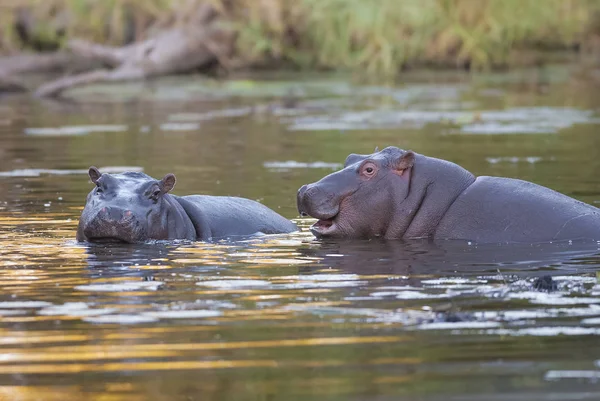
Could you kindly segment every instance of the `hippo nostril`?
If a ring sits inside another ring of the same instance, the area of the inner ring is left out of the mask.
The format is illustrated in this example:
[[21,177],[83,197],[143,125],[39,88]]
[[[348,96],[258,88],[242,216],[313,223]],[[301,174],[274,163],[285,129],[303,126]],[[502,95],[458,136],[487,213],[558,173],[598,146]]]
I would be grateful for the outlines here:
[[297,195],[297,208],[303,218],[307,216],[307,214],[304,210],[305,206],[304,207],[305,199],[305,193],[308,185],[304,185],[298,190]]
[[318,186],[317,186],[313,184],[309,184],[308,186],[307,184],[304,190],[304,194],[307,196],[310,196],[316,192],[318,192]]
[[108,220],[118,221],[122,219],[123,214],[122,210],[120,208],[108,207],[104,207],[99,211],[98,216],[103,219]]

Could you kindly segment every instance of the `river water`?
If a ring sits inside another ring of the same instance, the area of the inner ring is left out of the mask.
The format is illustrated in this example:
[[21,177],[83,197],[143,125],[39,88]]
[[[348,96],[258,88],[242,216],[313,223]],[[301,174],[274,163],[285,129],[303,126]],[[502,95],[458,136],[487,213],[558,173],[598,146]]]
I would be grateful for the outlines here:
[[[314,220],[300,219],[294,205],[296,189],[339,168],[349,153],[365,153],[391,145],[454,161],[478,175],[499,175],[531,180],[592,204],[600,203],[600,93],[590,80],[570,74],[569,67],[559,66],[536,70],[471,76],[458,73],[413,72],[394,87],[353,84],[344,76],[271,75],[218,82],[197,77],[170,78],[151,83],[76,89],[66,101],[33,100],[25,97],[0,97],[0,400],[560,400],[600,400],[600,288],[597,273],[600,262],[599,243],[562,243],[516,246],[424,241],[316,241],[307,229]],[[178,179],[174,194],[236,195],[256,199],[298,223],[303,232],[254,238],[239,243],[162,243],[88,246],[74,241],[77,220],[91,185],[85,172],[91,164],[103,171],[138,170],[158,178],[172,171]]]

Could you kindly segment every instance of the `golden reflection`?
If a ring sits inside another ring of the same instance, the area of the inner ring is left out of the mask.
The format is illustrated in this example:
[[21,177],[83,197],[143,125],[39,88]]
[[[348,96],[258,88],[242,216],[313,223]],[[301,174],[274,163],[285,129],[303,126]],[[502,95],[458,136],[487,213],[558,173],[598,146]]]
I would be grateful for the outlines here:
[[128,267],[131,269],[135,269],[148,270],[148,269],[153,270],[166,270],[174,268],[170,265],[133,265]]
[[109,392],[130,392],[135,390],[135,386],[131,383],[107,383],[105,386],[105,390]]
[[6,285],[27,284],[27,281],[35,280],[35,284],[38,285],[46,284],[55,286],[66,285],[77,285],[87,282],[81,278],[57,277],[43,277],[41,278],[37,277],[33,278],[21,277],[12,277],[4,272],[6,271],[0,271],[0,276],[5,279],[1,281],[2,285]]
[[55,228],[52,231],[53,236],[62,237],[73,239],[74,237],[74,233],[73,229],[59,229]]
[[89,372],[108,372],[131,371],[153,371],[186,370],[211,369],[242,368],[269,367],[279,367],[278,361],[272,360],[233,360],[231,361],[222,360],[218,361],[174,361],[152,362],[128,363],[106,363],[101,365],[95,364],[39,364],[8,366],[4,366],[0,365],[0,374],[64,374],[69,373],[71,374]]
[[[78,386],[0,386],[0,400],[15,401],[38,401],[42,400],[47,401],[78,401],[82,400],[91,401],[120,401],[124,400],[131,401],[140,401],[147,400],[146,395],[130,393],[134,390],[132,385],[126,386],[123,384],[120,388],[121,383],[108,383],[102,393],[92,392],[87,387],[83,389]],[[113,384],[117,386],[112,387]]]
[[[325,360],[297,361],[281,361],[270,359],[259,359],[255,360],[236,360],[194,361],[126,362],[105,362],[101,364],[94,363],[90,364],[79,363],[65,364],[0,365],[0,374],[46,374],[96,372],[142,371],[198,370],[207,369],[259,368],[298,367],[318,368],[323,367],[331,367],[349,365],[353,365],[355,361],[329,359]],[[414,365],[423,362],[418,358],[405,358],[397,363]],[[367,365],[381,365],[376,361],[366,361]],[[382,378],[376,382],[384,383],[388,381],[393,378]]]
[[[23,344],[24,342],[29,344],[34,343],[53,343],[82,341],[86,341],[90,339],[89,335],[77,334],[64,334],[59,334],[39,336],[37,335],[11,336],[4,336],[0,337],[0,344],[4,345],[9,344]],[[9,318],[2,318],[3,323]],[[39,319],[42,320],[49,320],[47,319]],[[2,352],[6,352],[3,349]]]
[[[360,337],[333,337],[267,340],[219,342],[197,343],[129,344],[105,344],[93,345],[85,344],[81,345],[75,344],[67,346],[49,346],[44,349],[44,353],[63,355],[64,360],[68,360],[70,354],[96,354],[107,353],[111,354],[128,353],[142,357],[148,352],[158,351],[163,352],[190,351],[225,350],[231,349],[272,348],[344,345],[355,344],[371,344],[394,343],[406,341],[408,337],[398,336],[368,336]],[[19,354],[26,354],[31,351],[19,349],[2,349],[2,355]],[[88,339],[81,336],[79,340]],[[56,342],[50,339],[45,342]],[[33,337],[27,337],[28,342]],[[4,361],[0,356],[0,361]]]
[[74,223],[77,223],[77,219],[71,219],[71,214],[69,213],[64,213],[55,212],[51,213],[27,213],[28,218],[36,218],[47,219],[50,217],[54,218],[61,217],[66,217],[68,222],[69,221],[74,221]]
[[[241,310],[234,310],[225,312],[225,317],[242,316],[246,316],[272,314],[277,314],[286,313],[290,315],[289,317],[292,317],[293,312],[292,310],[277,308],[262,308],[264,309]],[[331,307],[344,306],[350,303],[346,301],[329,301],[327,302],[307,302],[300,304],[295,304],[291,303],[286,306],[295,306],[297,305],[304,309],[323,307]]]
[[19,219],[10,217],[4,217],[0,216],[0,224],[11,226],[26,225],[34,224],[38,225],[51,224],[64,224],[77,225],[77,221],[61,220],[44,219],[22,218]]
[[[212,331],[216,331],[220,329],[216,326],[189,326],[187,327],[141,327],[136,329],[136,331],[146,333],[155,333],[161,335],[167,333],[179,332]],[[321,328],[326,327],[334,329],[338,327],[345,327],[346,323],[320,322],[305,322],[292,321],[288,322],[282,322],[277,324],[277,328],[287,329],[306,328]],[[390,323],[353,323],[352,326],[358,329],[365,328],[365,329],[374,328],[391,327],[394,325]],[[119,333],[115,338],[118,338]],[[399,322],[397,325],[401,325]]]
[[13,266],[30,266],[34,264],[35,263],[27,261],[19,260],[3,260],[5,261],[0,261],[0,266],[6,266],[4,267]]
[[[251,314],[244,315],[244,321],[270,320],[286,320],[291,319],[294,317],[288,313],[283,311],[279,311],[279,313],[274,312],[265,314],[261,313]],[[223,322],[231,321],[232,319],[225,317],[221,317],[212,319],[216,321]]]
[[262,289],[242,289],[220,290],[203,290],[205,289],[195,291],[194,293],[198,295],[221,295],[236,294],[253,293],[262,292],[265,290],[261,288]]
[[263,248],[286,247],[294,247],[303,246],[314,240],[314,236],[309,232],[299,232],[286,235],[286,238],[272,238],[262,241],[257,241],[252,245]]
[[180,247],[172,251],[173,253],[197,254],[220,255],[224,255],[231,247],[223,245],[215,244],[210,244],[202,243],[198,242],[192,246]]
[[164,350],[145,350],[142,356],[139,352],[129,350],[109,351],[99,350],[95,352],[72,352],[68,353],[60,352],[50,352],[46,350],[42,350],[42,352],[33,352],[29,350],[22,350],[18,353],[13,353],[3,350],[0,356],[0,363],[39,362],[64,362],[79,361],[118,359],[139,358],[148,358],[173,357],[178,355],[176,352]]
[[[328,282],[379,279],[387,276],[324,277],[321,281],[313,275],[339,274],[337,270],[319,268],[322,258],[305,256],[300,247],[311,246],[312,236],[304,233],[245,242],[241,245],[195,243],[183,245],[162,254],[152,253],[136,255],[120,264],[119,253],[112,259],[108,248],[105,265],[94,249],[74,241],[77,219],[69,220],[67,215],[0,217],[0,223],[6,227],[23,227],[1,238],[0,285],[5,292],[17,295],[17,300],[25,302],[47,301],[49,308],[5,309],[20,314],[1,316],[5,327],[19,327],[20,331],[0,330],[0,375],[18,374],[49,375],[94,372],[148,371],[274,368],[285,366],[313,368],[351,365],[357,362],[353,359],[280,360],[267,350],[284,348],[349,347],[353,345],[380,346],[408,341],[410,336],[364,336],[348,334],[346,322],[314,321],[302,321],[296,318],[310,308],[350,306],[350,301],[329,301],[327,295],[340,289],[326,286]],[[81,321],[86,315],[70,309],[67,304],[72,302],[85,305],[91,316],[113,309],[105,315],[124,314],[144,316],[144,312],[174,309],[214,308],[223,315],[186,324],[157,322],[142,325],[94,324]],[[80,388],[64,388],[58,392],[60,401],[72,399],[110,400],[119,395],[135,401],[140,389],[129,383],[109,383],[99,392],[82,393]],[[283,339],[275,339],[269,334],[261,340],[247,340],[242,334],[220,342],[222,332],[239,323],[264,326],[284,334]],[[0,388],[0,399],[32,400],[42,393],[27,387]],[[389,357],[359,362],[368,365],[420,363],[418,359]],[[150,271],[156,281],[174,285],[177,293],[167,285],[165,291],[144,287],[142,277]],[[353,329],[378,330],[402,325],[381,323],[352,323]],[[173,272],[174,268],[185,269],[202,264],[224,266],[206,274],[190,269],[184,274]],[[343,329],[343,335],[326,338],[326,332]],[[320,378],[313,383],[324,386],[337,380]],[[263,349],[264,359],[245,351]],[[303,302],[297,297],[310,297],[317,302]],[[253,302],[263,302],[263,308],[246,305]],[[238,358],[234,351],[247,355],[249,359]],[[299,273],[301,268],[311,272],[306,277]],[[34,330],[55,326],[57,330]],[[221,301],[230,305],[220,308]]]
[[292,299],[297,297],[299,295],[295,294],[263,294],[259,295],[254,295],[242,297],[240,298],[241,300],[258,301],[276,300],[287,299]]
[[[3,317],[2,320],[3,322],[16,323],[40,322],[45,321],[53,321],[62,320],[60,321],[78,320],[82,317],[78,316],[69,316],[65,315],[53,316],[41,316],[38,315],[34,316],[13,316]],[[0,339],[0,345],[2,342]]]
[[297,259],[289,258],[290,259],[268,258],[256,258],[252,259],[244,259],[240,260],[241,263],[258,264],[269,265],[273,264],[278,265],[292,265],[299,264],[314,263],[314,260]]
[[202,257],[204,258],[199,258],[195,259],[185,258],[175,259],[171,261],[172,263],[187,264],[210,264],[214,265],[216,264],[227,265],[231,263],[229,262],[220,260],[223,258],[216,257],[212,258],[213,257]]

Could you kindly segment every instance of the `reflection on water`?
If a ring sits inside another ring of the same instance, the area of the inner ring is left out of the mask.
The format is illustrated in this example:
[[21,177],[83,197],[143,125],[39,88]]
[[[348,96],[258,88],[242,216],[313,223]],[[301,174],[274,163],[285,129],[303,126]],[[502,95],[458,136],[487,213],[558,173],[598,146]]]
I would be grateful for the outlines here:
[[[263,94],[241,93],[233,84],[212,100],[163,101],[159,90],[152,100],[90,102],[90,88],[79,95],[88,100],[79,106],[39,103],[15,97],[0,103],[0,117],[9,120],[0,130],[0,399],[21,400],[272,400],[328,399],[351,400],[499,400],[506,396],[521,400],[569,399],[590,400],[600,399],[600,356],[595,351],[600,328],[600,245],[594,242],[526,245],[481,245],[450,241],[316,241],[307,229],[313,220],[299,219],[300,233],[264,236],[236,242],[157,242],[138,245],[87,245],[74,242],[77,221],[90,185],[84,173],[88,166],[133,166],[152,175],[178,174],[177,194],[241,195],[259,201],[295,220],[295,190],[336,169],[349,152],[369,153],[376,146],[396,145],[455,161],[477,173],[513,176],[539,182],[591,203],[600,201],[595,102],[584,96],[572,101],[567,83],[556,83],[547,96],[523,94],[506,83],[440,86],[420,83],[395,89],[367,87],[354,92],[342,84],[306,86],[296,110],[281,106],[276,98],[287,93],[271,82]],[[538,125],[547,111],[565,109],[542,123],[552,125],[552,134],[484,136],[460,135],[461,128],[481,121]],[[349,131],[327,130],[293,131],[289,126],[310,115],[348,123],[351,108],[393,116],[393,127],[362,120]],[[417,118],[468,109],[471,117],[448,122],[430,120],[406,121],[399,108]],[[509,110],[532,110],[530,121]],[[446,136],[448,124],[458,131]]]

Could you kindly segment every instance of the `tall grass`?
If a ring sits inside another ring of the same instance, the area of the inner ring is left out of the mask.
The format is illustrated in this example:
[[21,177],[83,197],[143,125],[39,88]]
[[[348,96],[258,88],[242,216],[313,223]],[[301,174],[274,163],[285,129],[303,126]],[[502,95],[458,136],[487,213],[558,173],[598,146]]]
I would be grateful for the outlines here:
[[3,28],[0,32],[0,45],[3,50],[19,50],[23,45],[14,31],[14,26],[18,19],[18,10],[26,10],[28,16],[34,21],[32,34],[38,39],[49,43],[54,41],[57,46],[61,46],[66,38],[77,37],[110,44],[120,44],[128,37],[143,38],[147,30],[154,22],[171,17],[173,13],[171,6],[178,2],[171,0],[0,0],[0,24]]
[[[249,64],[271,64],[275,62],[285,62],[303,68],[327,68],[348,70],[374,77],[393,77],[404,67],[427,64],[446,66],[467,66],[476,70],[519,63],[516,53],[532,49],[569,49],[584,45],[587,39],[599,32],[600,1],[594,0],[204,0],[213,3],[222,12],[224,19],[238,30],[237,56]],[[0,33],[0,46],[4,49],[19,49],[20,43],[11,28],[12,10],[19,6],[29,7],[37,17],[36,31],[61,45],[61,37],[81,37],[105,43],[119,44],[128,38],[143,38],[158,24],[166,25],[177,23],[192,9],[201,5],[202,0],[0,0],[0,24],[6,28]],[[59,37],[53,28],[59,16],[63,14],[64,36]]]
[[248,8],[254,9],[249,22],[240,26],[240,47],[255,57],[261,54],[287,58],[302,66],[340,68],[363,71],[369,74],[395,75],[401,67],[418,64],[467,65],[473,68],[484,68],[508,65],[511,61],[511,55],[517,50],[536,48],[569,48],[580,44],[585,40],[596,14],[600,9],[600,2],[592,0],[422,0],[283,0],[270,2],[279,4],[279,18],[268,18],[270,6],[258,13],[252,0],[241,1]]

